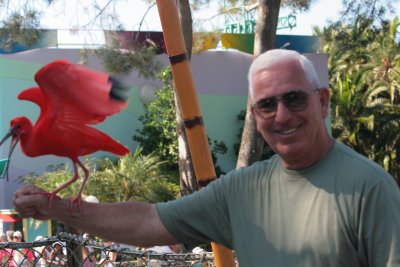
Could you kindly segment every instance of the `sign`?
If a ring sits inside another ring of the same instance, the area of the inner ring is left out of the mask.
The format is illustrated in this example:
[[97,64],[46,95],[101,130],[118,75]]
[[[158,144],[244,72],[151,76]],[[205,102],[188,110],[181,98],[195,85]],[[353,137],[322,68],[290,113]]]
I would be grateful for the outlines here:
[[282,29],[290,28],[291,29],[297,26],[297,20],[295,15],[289,14],[291,15],[289,15],[285,17],[279,17],[278,20],[277,30]]
[[9,158],[5,158],[7,159],[1,159],[0,162],[0,179],[3,179],[5,174],[6,173],[9,160]]

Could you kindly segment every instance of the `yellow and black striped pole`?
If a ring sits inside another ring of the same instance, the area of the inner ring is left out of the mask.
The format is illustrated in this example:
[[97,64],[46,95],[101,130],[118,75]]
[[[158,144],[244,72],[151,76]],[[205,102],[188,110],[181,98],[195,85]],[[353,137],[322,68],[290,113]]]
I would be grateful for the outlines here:
[[[164,40],[169,57],[177,95],[185,128],[196,177],[200,188],[216,178],[216,174],[214,169],[207,137],[198,100],[195,90],[193,78],[182,31],[180,24],[178,11],[175,0],[157,0],[157,4],[160,18],[163,30]],[[231,267],[235,266],[233,252],[220,244],[212,243],[215,263],[217,267]]]

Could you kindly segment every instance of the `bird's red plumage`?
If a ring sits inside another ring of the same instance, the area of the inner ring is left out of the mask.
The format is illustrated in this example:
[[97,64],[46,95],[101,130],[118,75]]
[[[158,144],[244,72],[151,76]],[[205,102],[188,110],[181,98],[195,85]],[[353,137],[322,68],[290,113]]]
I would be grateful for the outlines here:
[[80,156],[87,155],[100,150],[105,151],[121,156],[127,154],[129,150],[106,134],[90,126],[104,121],[106,117],[116,113],[127,106],[126,102],[112,100],[109,96],[112,84],[110,83],[108,74],[92,70],[80,65],[72,64],[65,60],[59,60],[48,64],[39,70],[34,77],[39,86],[26,89],[18,95],[18,99],[34,102],[40,107],[40,114],[34,126],[26,117],[20,117],[13,119],[10,123],[12,127],[17,126],[15,133],[20,138],[22,151],[27,155],[32,157],[50,154],[70,158],[74,163],[76,173],[76,164],[82,166],[79,160]]

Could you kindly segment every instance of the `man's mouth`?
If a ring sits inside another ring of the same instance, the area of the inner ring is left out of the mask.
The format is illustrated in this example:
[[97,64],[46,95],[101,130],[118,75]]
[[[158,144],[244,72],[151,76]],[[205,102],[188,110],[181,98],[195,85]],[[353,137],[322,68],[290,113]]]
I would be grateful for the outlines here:
[[291,129],[280,131],[278,131],[276,132],[282,135],[289,135],[295,132],[296,132],[297,128],[291,128]]

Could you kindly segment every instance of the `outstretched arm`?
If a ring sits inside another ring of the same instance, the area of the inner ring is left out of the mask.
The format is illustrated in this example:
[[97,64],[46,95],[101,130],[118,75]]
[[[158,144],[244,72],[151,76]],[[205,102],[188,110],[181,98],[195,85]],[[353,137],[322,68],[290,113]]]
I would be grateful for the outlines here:
[[52,200],[51,207],[49,207],[48,198],[44,195],[36,193],[45,191],[33,185],[27,185],[17,190],[14,195],[14,202],[15,210],[24,218],[30,217],[41,220],[46,220],[53,219],[58,220],[70,226],[103,238],[117,242],[122,243],[146,247],[157,245],[166,245],[180,243],[177,239],[170,234],[161,221],[154,204],[133,201],[116,203],[91,203],[82,201],[81,212],[72,214],[69,210],[69,200],[57,198]]

